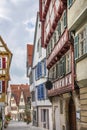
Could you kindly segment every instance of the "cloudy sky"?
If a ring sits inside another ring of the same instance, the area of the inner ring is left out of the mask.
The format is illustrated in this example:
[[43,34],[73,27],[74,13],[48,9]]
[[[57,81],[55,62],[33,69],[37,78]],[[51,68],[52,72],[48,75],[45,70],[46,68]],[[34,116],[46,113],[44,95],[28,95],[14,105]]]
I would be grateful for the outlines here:
[[23,83],[28,83],[28,78],[26,76],[26,44],[29,43],[33,43],[34,31],[35,30],[36,14],[38,10],[38,0],[0,0],[0,34],[10,50],[13,54],[13,55],[10,72],[11,76],[11,80],[10,83],[18,84]]

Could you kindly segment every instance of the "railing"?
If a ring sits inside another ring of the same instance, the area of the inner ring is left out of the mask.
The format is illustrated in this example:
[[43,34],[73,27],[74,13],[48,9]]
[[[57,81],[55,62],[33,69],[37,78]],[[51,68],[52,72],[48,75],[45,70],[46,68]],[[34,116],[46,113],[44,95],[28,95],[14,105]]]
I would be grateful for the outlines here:
[[53,82],[53,89],[49,90],[48,91],[48,95],[49,97],[58,95],[64,93],[71,91],[73,89],[72,86],[72,73],[67,74],[65,77],[64,77],[60,79]]

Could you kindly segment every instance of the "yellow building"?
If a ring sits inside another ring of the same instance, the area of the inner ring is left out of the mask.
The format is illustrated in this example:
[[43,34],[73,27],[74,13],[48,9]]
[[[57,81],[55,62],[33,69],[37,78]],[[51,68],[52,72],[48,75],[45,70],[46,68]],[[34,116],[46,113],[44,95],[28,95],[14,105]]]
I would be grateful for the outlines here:
[[68,10],[67,8],[68,16],[68,28],[71,33],[73,33],[74,39],[74,44],[75,60],[76,76],[76,80],[78,85],[80,89],[80,111],[78,115],[79,115],[80,125],[80,130],[87,130],[87,0],[68,0]]
[[0,37],[0,113],[1,117],[0,117],[3,121],[4,119],[4,115],[6,104],[6,91],[8,86],[8,82],[10,79],[9,71],[12,57],[12,54],[8,48],[6,44],[3,40],[1,36]]

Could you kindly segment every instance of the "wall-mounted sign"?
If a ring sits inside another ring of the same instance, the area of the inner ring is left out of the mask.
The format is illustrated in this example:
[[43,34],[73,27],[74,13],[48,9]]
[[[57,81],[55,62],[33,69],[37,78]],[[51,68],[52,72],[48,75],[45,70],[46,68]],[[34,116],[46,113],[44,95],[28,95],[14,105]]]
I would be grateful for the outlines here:
[[47,80],[45,84],[45,86],[48,90],[52,89],[53,85],[51,81]]
[[76,119],[80,120],[80,111],[78,111],[80,110],[76,111]]

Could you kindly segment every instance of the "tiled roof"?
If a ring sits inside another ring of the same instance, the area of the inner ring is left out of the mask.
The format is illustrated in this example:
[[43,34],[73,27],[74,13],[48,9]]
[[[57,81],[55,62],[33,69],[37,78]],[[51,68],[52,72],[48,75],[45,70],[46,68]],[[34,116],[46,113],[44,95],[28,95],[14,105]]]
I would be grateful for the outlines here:
[[33,50],[33,45],[29,44],[27,44],[27,61],[29,66],[33,65],[32,64],[32,60]]
[[22,84],[14,85],[16,84],[12,84],[10,85],[11,89],[11,93],[14,97],[17,105],[19,105],[20,98],[21,94],[21,92],[23,92],[25,96],[24,97],[26,103],[27,98],[25,97],[30,97],[30,92],[29,85],[27,83],[26,85]]

